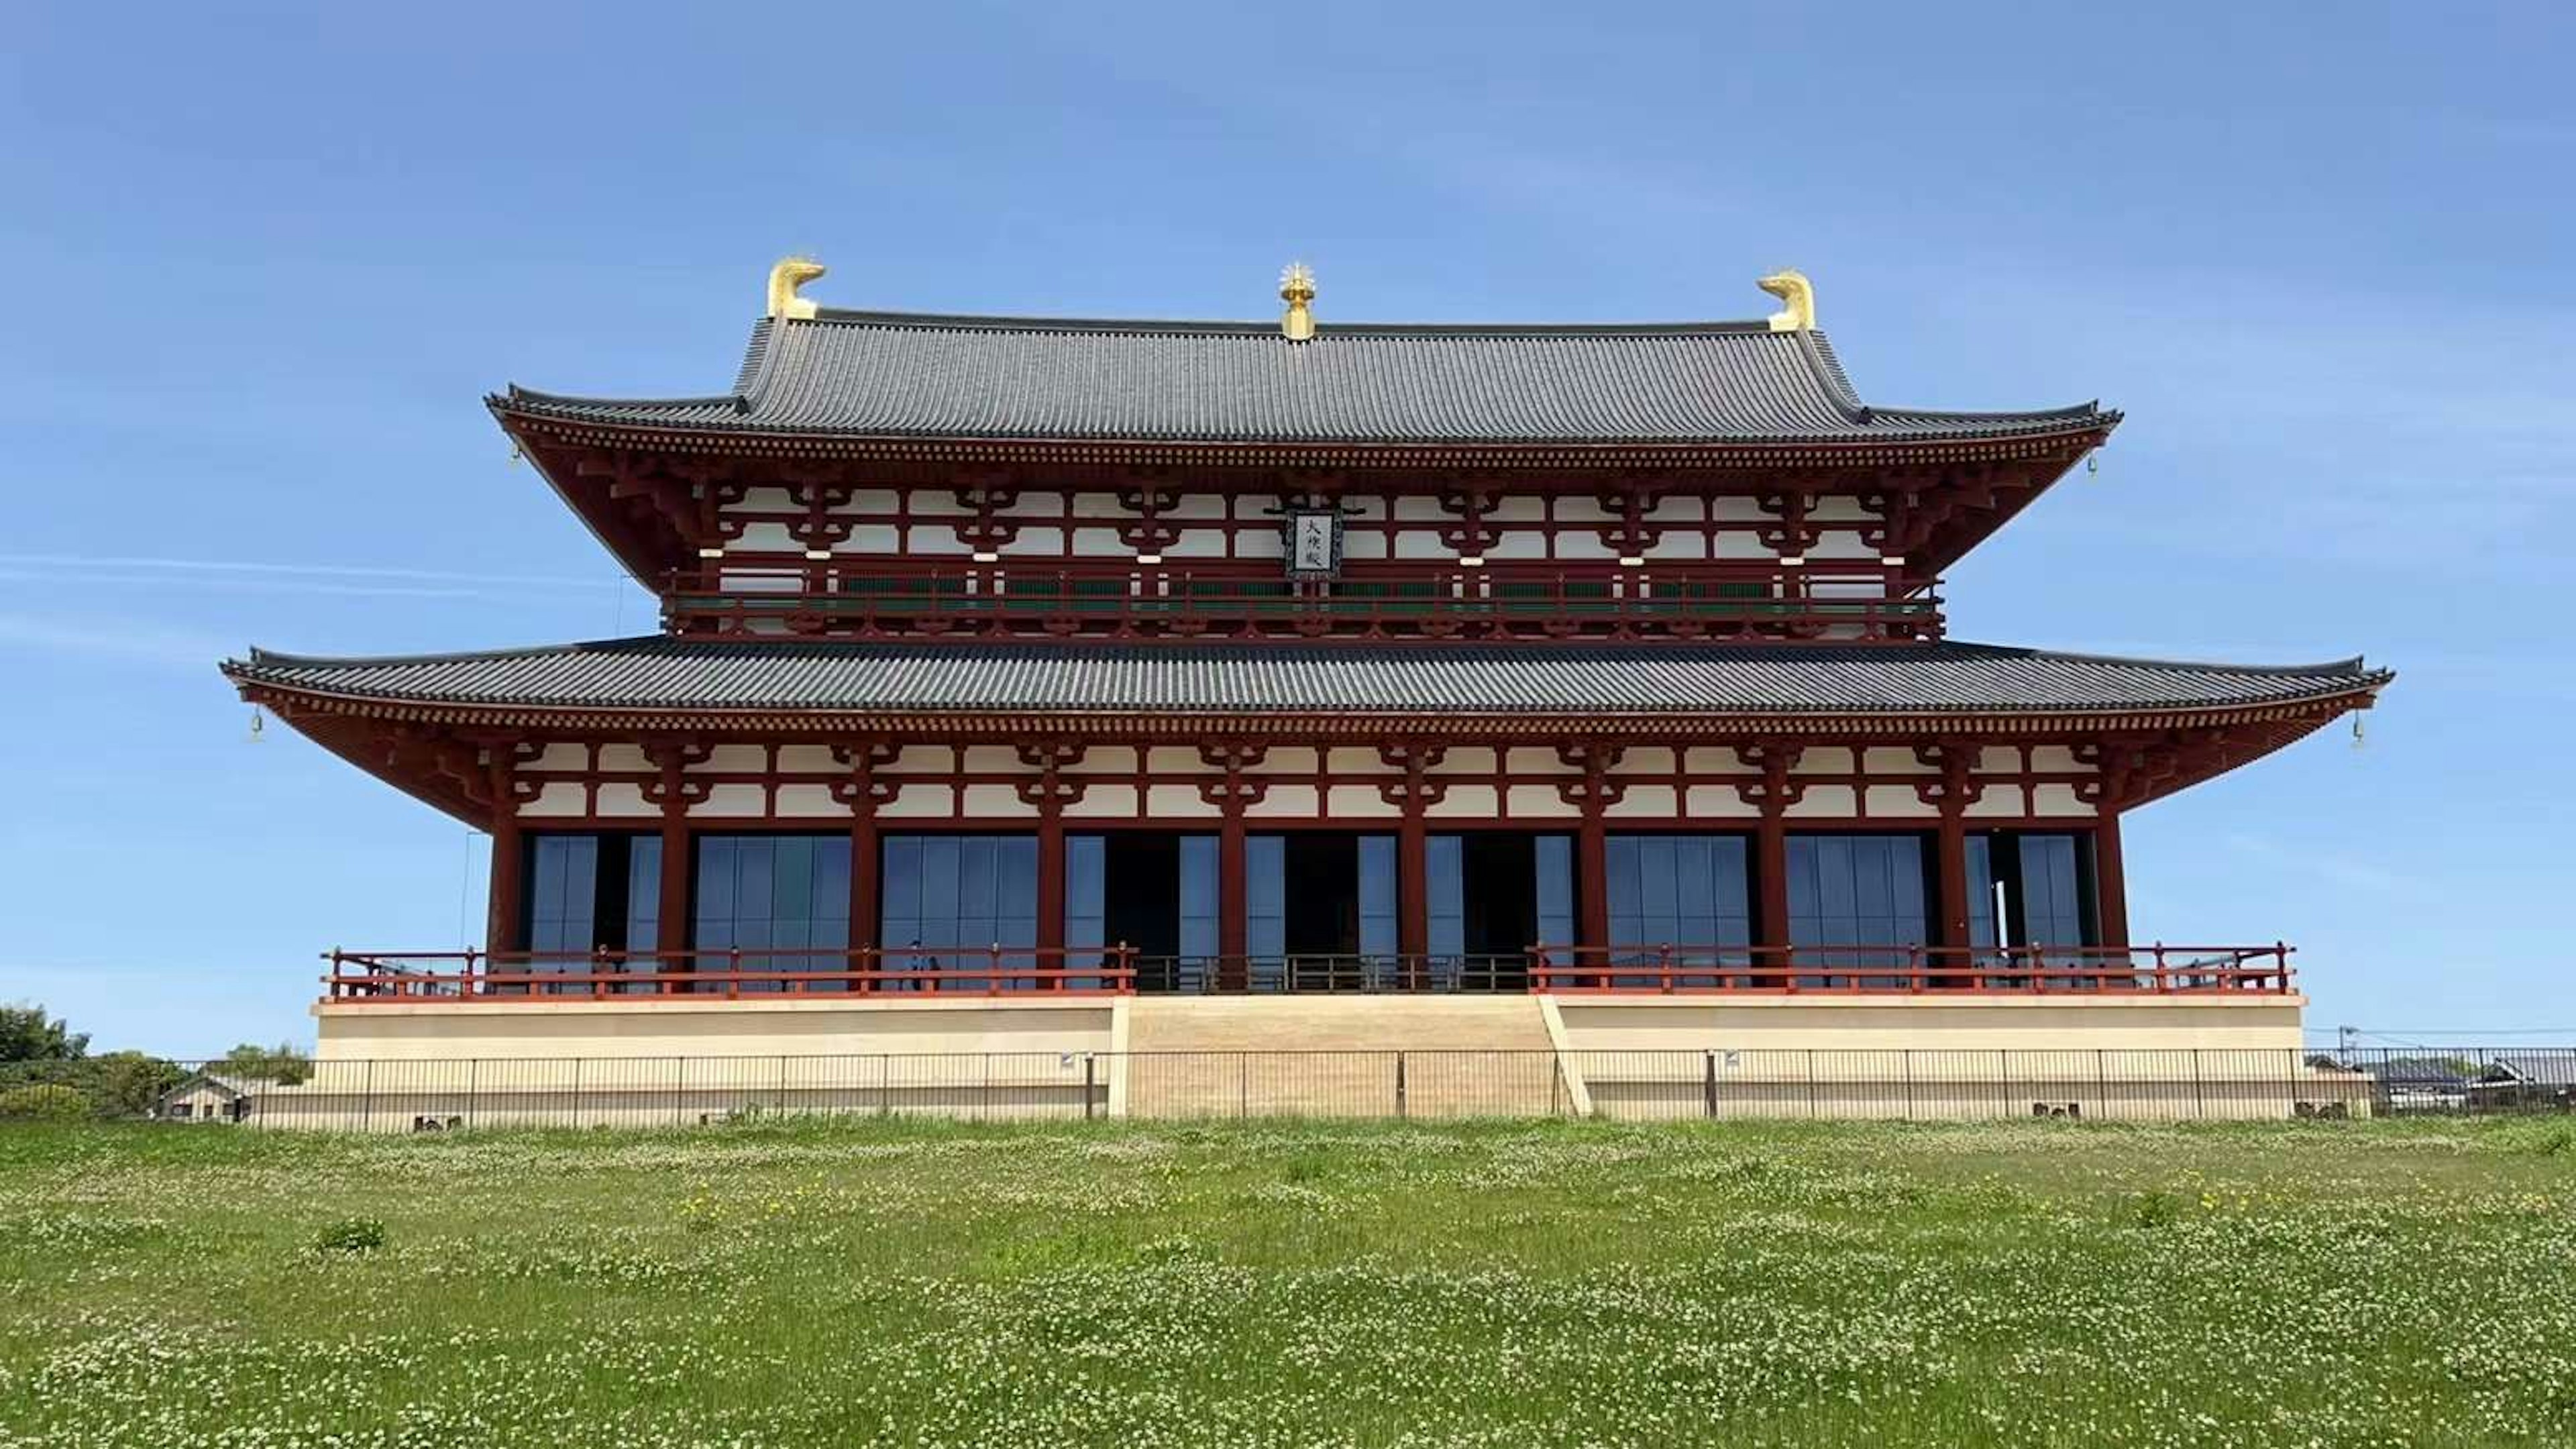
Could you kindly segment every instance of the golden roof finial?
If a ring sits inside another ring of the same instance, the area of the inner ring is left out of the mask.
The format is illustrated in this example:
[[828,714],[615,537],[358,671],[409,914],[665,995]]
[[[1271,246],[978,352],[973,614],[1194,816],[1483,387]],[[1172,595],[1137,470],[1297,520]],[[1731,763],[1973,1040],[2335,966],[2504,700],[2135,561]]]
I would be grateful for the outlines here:
[[767,287],[766,316],[772,318],[813,319],[818,311],[816,303],[799,295],[799,289],[806,283],[824,275],[827,269],[818,262],[804,256],[789,256],[776,263],[770,270]]
[[1784,301],[1783,310],[1770,316],[1768,320],[1772,331],[1808,331],[1816,327],[1816,311],[1813,285],[1805,275],[1797,270],[1785,268],[1757,280],[1758,287]]
[[1282,320],[1282,333],[1290,341],[1305,341],[1314,338],[1316,328],[1310,306],[1317,293],[1311,268],[1301,261],[1293,261],[1281,273],[1280,297],[1289,304]]

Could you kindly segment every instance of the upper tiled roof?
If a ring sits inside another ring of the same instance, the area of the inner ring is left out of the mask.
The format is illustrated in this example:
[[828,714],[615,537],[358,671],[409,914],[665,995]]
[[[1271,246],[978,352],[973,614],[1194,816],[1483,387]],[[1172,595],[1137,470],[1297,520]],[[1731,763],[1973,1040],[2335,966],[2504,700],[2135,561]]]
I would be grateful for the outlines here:
[[224,668],[235,681],[374,700],[475,705],[878,712],[1270,712],[1642,715],[2117,712],[2259,705],[2331,698],[2377,688],[2391,676],[2356,659],[2312,666],[2262,667],[2116,659],[1959,643],[1913,646],[1747,645],[1186,645],[734,642],[649,637],[517,651],[374,659],[305,658],[259,651]]
[[1634,444],[1954,441],[2055,435],[2111,426],[2119,416],[2092,404],[2033,412],[1967,413],[1868,407],[1857,398],[1821,331],[1772,331],[1766,322],[1510,326],[1325,324],[1312,342],[1288,342],[1274,323],[1049,320],[824,310],[813,320],[759,322],[731,394],[677,399],[598,399],[511,389],[491,402],[506,413],[599,423],[745,432],[890,438],[1318,444]]

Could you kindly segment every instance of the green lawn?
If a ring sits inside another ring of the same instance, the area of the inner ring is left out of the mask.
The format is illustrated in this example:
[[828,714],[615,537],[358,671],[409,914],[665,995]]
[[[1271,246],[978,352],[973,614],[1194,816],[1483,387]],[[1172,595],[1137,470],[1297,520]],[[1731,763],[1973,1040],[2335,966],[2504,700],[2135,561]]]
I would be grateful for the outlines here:
[[[0,1129],[0,1445],[1400,1444],[1871,1445],[2568,1445],[2576,1434],[2576,1124],[2516,1123],[2140,1127],[2089,1125],[1312,1125],[971,1127],[877,1122],[722,1127],[687,1132],[356,1139],[200,1127]],[[348,1219],[381,1221],[381,1247],[318,1246]]]

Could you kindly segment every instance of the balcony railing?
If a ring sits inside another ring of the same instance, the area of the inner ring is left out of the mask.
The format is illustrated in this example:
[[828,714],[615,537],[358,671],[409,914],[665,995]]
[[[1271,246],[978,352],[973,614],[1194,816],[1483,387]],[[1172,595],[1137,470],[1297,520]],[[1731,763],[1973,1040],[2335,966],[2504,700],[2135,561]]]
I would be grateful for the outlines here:
[[745,998],[926,993],[985,996],[1020,993],[1325,994],[1407,993],[1796,994],[1914,993],[1968,996],[2286,994],[2292,991],[2291,947],[2069,947],[1796,946],[1783,948],[1661,945],[1597,947],[1543,945],[1503,954],[1341,953],[1266,955],[1145,955],[1130,946],[1049,948],[1007,946],[694,950],[687,952],[327,952],[326,1002],[361,1003]]
[[516,998],[529,1000],[742,997],[931,992],[985,996],[1028,991],[1124,993],[1135,989],[1135,953],[1127,948],[911,947],[892,949],[775,948],[701,949],[667,955],[656,952],[326,952],[325,1000],[336,1002],[389,1002]]
[[1667,944],[1599,947],[1541,945],[1532,949],[1531,989],[1552,992],[1671,993],[1684,992],[2060,994],[2145,993],[2170,996],[2221,993],[2287,994],[2292,991],[2291,946],[2197,947],[2159,944],[2139,947],[2033,946],[1996,947],[1886,946],[1688,946]]
[[1630,570],[1613,577],[1515,567],[1355,575],[1326,583],[1177,568],[1043,569],[980,566],[877,575],[819,563],[805,566],[722,566],[665,580],[664,623],[674,633],[697,636],[1176,638],[1778,639],[1866,642],[1937,639],[1944,628],[1935,581],[1904,578],[1876,565],[1806,568],[1704,566],[1686,570]]

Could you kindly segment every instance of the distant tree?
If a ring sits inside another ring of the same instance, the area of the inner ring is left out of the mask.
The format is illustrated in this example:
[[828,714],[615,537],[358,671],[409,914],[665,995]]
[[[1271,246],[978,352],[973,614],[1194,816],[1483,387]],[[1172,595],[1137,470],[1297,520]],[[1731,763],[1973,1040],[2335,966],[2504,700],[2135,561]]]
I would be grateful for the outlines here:
[[311,1063],[306,1055],[288,1042],[266,1047],[248,1042],[235,1047],[217,1062],[209,1064],[209,1070],[239,1078],[274,1082],[283,1085],[298,1085],[311,1076]]
[[146,1115],[164,1095],[187,1079],[189,1073],[169,1061],[136,1051],[120,1051],[85,1059],[79,1081],[100,1117],[132,1117]]
[[0,1062],[68,1061],[84,1057],[90,1037],[84,1033],[71,1033],[64,1019],[49,1018],[43,1006],[29,1003],[0,1005]]

